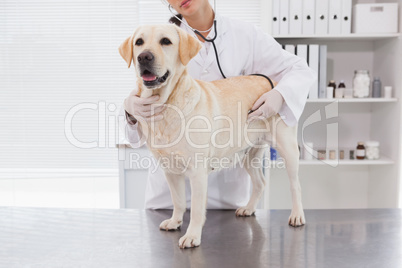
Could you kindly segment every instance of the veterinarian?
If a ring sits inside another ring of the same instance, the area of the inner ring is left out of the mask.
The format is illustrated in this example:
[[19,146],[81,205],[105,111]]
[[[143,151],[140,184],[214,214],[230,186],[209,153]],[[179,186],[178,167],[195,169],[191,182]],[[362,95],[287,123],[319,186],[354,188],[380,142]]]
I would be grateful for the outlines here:
[[[208,81],[223,79],[223,74],[227,77],[254,74],[263,74],[278,82],[276,88],[264,94],[256,101],[253,108],[254,112],[249,115],[249,120],[256,120],[258,116],[269,117],[278,113],[287,125],[296,125],[303,110],[310,87],[316,78],[316,76],[304,60],[287,52],[270,36],[251,24],[221,16],[217,14],[207,0],[162,0],[170,9],[174,9],[178,14],[172,17],[170,21],[200,40],[202,44],[202,49],[189,63],[187,67],[190,75],[196,79]],[[250,197],[250,181],[248,173],[240,166],[211,173],[208,180],[208,209],[235,209],[245,205]],[[126,137],[134,147],[138,147],[141,133],[137,132],[136,114],[149,118],[153,116],[157,120],[161,118],[161,109],[157,109],[153,115],[149,110],[147,106],[157,100],[159,96],[153,96],[146,99],[142,99],[135,95],[135,90],[125,99],[125,107],[127,124],[126,129]],[[158,168],[155,173],[150,170],[147,182],[145,208],[150,209],[156,209],[173,208],[169,189],[162,170]],[[187,207],[190,207],[190,187],[187,179],[186,188]],[[216,46],[219,66],[212,43],[203,39],[212,40],[216,36],[214,42]],[[193,30],[197,30],[204,38],[196,34]],[[216,33],[214,19],[216,24]]]

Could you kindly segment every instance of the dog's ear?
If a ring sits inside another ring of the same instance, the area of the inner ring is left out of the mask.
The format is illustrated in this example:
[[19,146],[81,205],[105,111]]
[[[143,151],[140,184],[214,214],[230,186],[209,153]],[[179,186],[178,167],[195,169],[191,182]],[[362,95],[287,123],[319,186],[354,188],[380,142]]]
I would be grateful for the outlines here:
[[127,62],[128,66],[128,68],[130,67],[132,59],[133,59],[133,43],[134,33],[133,35],[129,37],[121,44],[119,48],[119,52],[123,59]]
[[183,65],[187,65],[190,60],[198,53],[202,46],[198,40],[187,33],[183,30],[178,27],[176,27],[178,33],[180,38],[179,51],[179,56],[181,61]]

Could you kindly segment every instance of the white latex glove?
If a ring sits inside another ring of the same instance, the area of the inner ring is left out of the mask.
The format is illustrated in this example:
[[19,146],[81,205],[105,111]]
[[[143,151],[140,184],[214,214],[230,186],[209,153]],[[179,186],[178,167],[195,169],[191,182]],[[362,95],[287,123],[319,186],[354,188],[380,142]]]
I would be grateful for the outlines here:
[[137,90],[133,90],[128,97],[124,100],[124,106],[127,116],[127,121],[131,124],[135,124],[139,118],[143,118],[147,121],[151,121],[152,117],[154,121],[157,121],[163,119],[163,115],[160,114],[164,109],[164,105],[156,105],[155,102],[159,99],[159,95],[155,95],[147,98],[142,98],[137,95]]
[[281,94],[276,90],[272,90],[266,93],[265,93],[256,101],[251,110],[254,111],[248,115],[248,122],[263,118],[268,118],[278,113],[282,106],[284,102],[284,100]]

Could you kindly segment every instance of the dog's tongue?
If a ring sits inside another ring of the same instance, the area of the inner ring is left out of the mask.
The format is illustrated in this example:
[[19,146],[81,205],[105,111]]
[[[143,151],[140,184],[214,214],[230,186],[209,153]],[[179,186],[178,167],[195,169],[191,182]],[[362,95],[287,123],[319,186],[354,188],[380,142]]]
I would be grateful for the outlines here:
[[144,81],[152,81],[156,80],[156,76],[152,74],[144,74],[142,77]]

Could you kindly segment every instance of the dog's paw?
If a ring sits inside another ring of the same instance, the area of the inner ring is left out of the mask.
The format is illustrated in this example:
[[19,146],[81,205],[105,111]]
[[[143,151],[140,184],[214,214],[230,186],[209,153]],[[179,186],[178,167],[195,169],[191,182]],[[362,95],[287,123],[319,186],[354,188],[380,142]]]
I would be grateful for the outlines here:
[[301,226],[306,224],[306,222],[303,210],[300,212],[295,212],[292,210],[291,214],[288,221],[289,225],[296,227]]
[[244,217],[248,217],[254,215],[255,213],[255,209],[254,209],[247,207],[241,207],[236,210],[236,216]]
[[179,247],[182,248],[189,248],[198,247],[201,243],[201,237],[197,235],[187,234],[184,235],[184,236],[179,239]]
[[160,230],[173,231],[180,229],[181,226],[183,222],[182,220],[168,219],[164,221],[159,225]]

